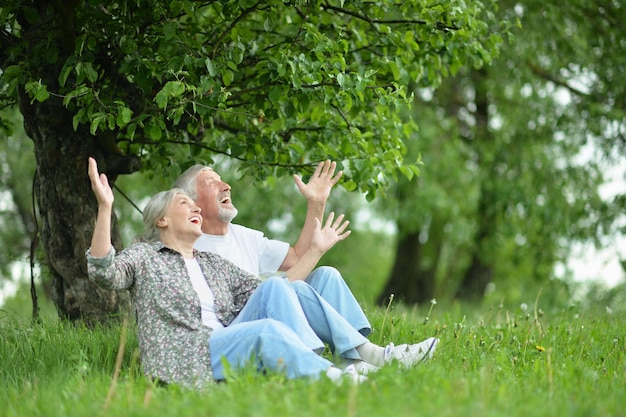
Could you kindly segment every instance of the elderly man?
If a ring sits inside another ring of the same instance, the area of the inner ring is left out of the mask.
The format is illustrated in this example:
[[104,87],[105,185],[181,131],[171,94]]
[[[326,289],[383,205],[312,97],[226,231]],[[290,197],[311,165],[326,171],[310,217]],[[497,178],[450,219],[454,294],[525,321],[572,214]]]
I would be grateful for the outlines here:
[[[301,233],[295,245],[291,247],[288,243],[267,238],[262,232],[232,223],[238,212],[231,199],[231,186],[222,180],[218,173],[208,167],[201,165],[195,165],[186,170],[176,181],[173,186],[184,190],[200,206],[203,219],[202,230],[203,234],[196,242],[194,247],[199,250],[215,253],[229,260],[244,270],[259,276],[287,270],[296,263],[309,248],[317,220],[322,221],[326,202],[332,188],[342,176],[342,170],[335,174],[336,163],[327,160],[319,163],[308,183],[304,183],[300,177],[294,175],[295,184],[307,201],[307,213]],[[337,269],[326,266],[315,268],[306,278],[305,282],[314,289],[313,293],[337,311],[355,329],[367,337],[371,331],[371,326],[362,309]],[[370,343],[372,350],[371,354],[377,358],[376,362],[381,365],[395,358],[407,366],[431,356],[438,342],[434,337],[415,345],[388,346],[384,348]],[[306,303],[312,292],[303,293],[299,291],[300,303]],[[366,357],[369,352],[359,352]]]

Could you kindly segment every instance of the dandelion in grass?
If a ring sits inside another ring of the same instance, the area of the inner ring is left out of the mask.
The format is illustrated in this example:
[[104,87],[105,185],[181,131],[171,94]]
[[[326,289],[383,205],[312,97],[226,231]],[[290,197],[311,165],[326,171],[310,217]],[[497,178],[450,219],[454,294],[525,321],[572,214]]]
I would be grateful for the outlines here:
[[538,345],[535,346],[535,348],[539,351],[541,352],[545,351],[545,347]]
[[432,298],[430,302],[431,303],[429,311],[427,316],[425,317],[424,324],[427,324],[434,307],[437,303],[436,299]]

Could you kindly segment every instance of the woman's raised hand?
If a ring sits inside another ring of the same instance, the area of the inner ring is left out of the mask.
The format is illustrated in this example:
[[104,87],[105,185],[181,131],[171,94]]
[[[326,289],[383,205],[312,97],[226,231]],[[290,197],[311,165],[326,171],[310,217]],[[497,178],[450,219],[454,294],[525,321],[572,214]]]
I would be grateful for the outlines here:
[[89,157],[88,174],[91,181],[91,186],[99,205],[112,206],[114,199],[113,192],[108,182],[108,180],[105,174],[99,174],[98,171],[97,163],[93,157]]

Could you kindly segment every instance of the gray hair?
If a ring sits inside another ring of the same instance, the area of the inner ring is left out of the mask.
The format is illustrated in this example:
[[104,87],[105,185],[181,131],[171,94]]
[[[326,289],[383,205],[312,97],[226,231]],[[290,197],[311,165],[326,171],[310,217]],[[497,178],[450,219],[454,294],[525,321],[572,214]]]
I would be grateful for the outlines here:
[[157,225],[158,220],[164,217],[173,201],[175,196],[180,194],[186,195],[185,190],[178,188],[173,188],[167,191],[163,191],[156,194],[150,199],[143,211],[143,217],[144,229],[141,235],[136,237],[134,241],[143,242],[154,242],[160,240],[161,229]]
[[199,174],[203,171],[213,171],[213,169],[209,167],[199,164],[195,164],[182,173],[174,183],[172,188],[178,188],[183,190],[191,199],[195,201],[198,198],[196,179]]

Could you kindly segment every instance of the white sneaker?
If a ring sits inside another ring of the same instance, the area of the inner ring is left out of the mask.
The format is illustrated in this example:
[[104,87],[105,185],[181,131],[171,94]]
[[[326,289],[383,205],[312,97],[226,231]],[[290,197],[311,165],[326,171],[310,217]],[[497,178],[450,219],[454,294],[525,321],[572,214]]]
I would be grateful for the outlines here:
[[357,383],[357,384],[365,381],[369,379],[364,375],[359,373],[355,365],[349,365],[343,370],[342,375],[342,379],[346,379],[353,383]]
[[419,343],[410,345],[406,344],[395,346],[391,343],[385,347],[384,356],[384,360],[386,364],[396,360],[405,368],[409,368],[420,362],[425,361],[433,356],[435,350],[439,342],[439,338],[431,337]]
[[354,366],[358,374],[363,375],[367,375],[376,372],[381,368],[369,363],[362,360],[348,359],[342,364],[338,366],[345,370],[349,366]]
[[343,370],[333,367],[326,372],[328,376],[335,384],[340,385],[346,380],[354,384],[358,384],[367,380],[367,377],[358,373],[355,366],[353,364],[346,366]]

